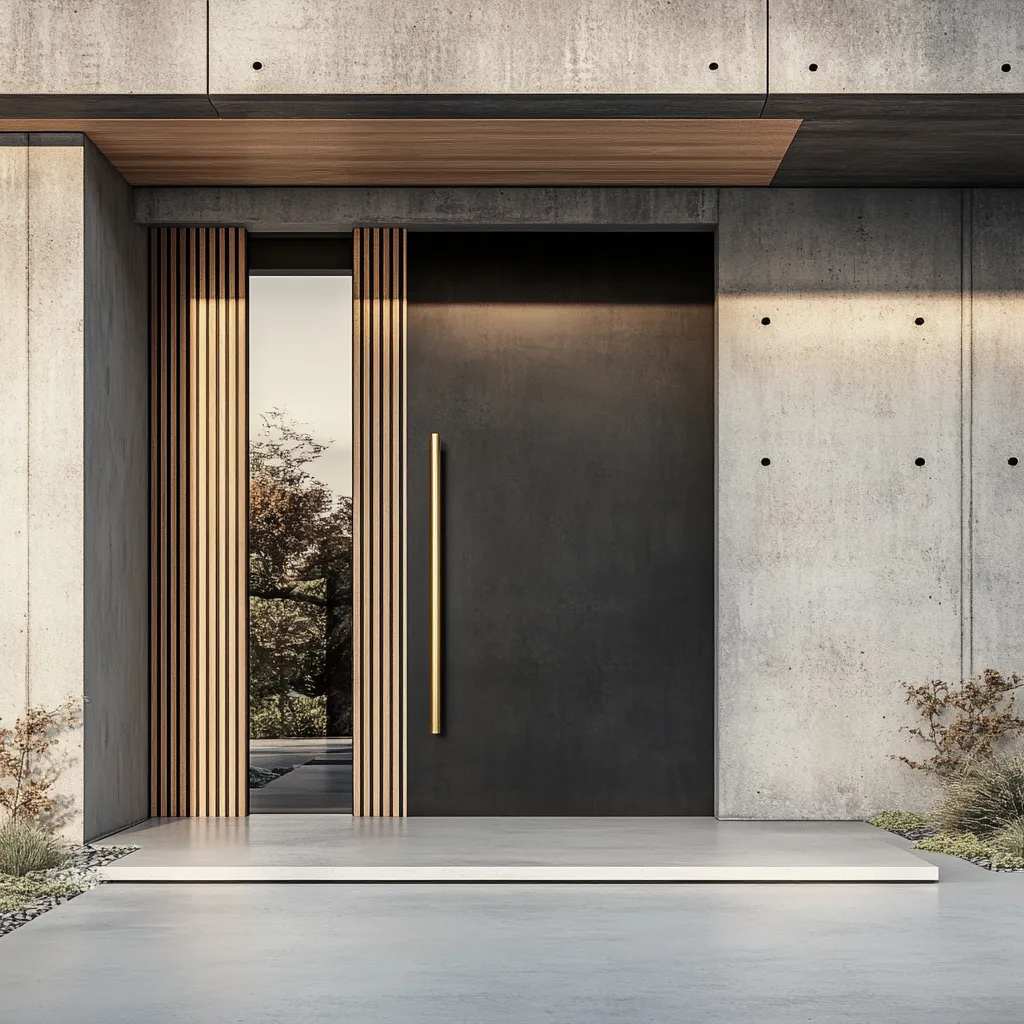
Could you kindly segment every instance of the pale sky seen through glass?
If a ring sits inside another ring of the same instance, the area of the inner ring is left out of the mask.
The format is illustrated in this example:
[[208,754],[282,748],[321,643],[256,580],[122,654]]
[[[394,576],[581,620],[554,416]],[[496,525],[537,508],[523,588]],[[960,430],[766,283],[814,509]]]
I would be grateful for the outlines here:
[[249,282],[249,370],[250,438],[254,438],[262,431],[262,414],[275,407],[284,410],[299,428],[330,447],[307,469],[337,495],[351,495],[352,439],[351,357],[351,276],[252,276]]

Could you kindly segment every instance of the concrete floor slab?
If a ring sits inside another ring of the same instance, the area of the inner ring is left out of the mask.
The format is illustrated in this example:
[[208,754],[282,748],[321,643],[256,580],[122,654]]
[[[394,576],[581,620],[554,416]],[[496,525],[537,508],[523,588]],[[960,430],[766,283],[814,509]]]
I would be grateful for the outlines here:
[[354,818],[348,815],[256,815],[245,819],[154,819],[108,838],[109,843],[138,843],[142,849],[102,870],[105,880],[121,882],[156,881],[395,881],[418,882],[445,881],[615,881],[937,881],[938,869],[880,830],[859,822],[742,822],[700,818]]
[[338,1020],[394,1024],[532,1024],[536,1022],[738,1024],[1017,1024],[1024,1019],[1024,996],[1018,984],[1020,949],[1024,947],[1024,874],[996,874],[950,858],[926,855],[943,873],[942,886],[832,885],[659,886],[521,885],[466,886],[104,885],[0,940],[0,986],[3,1024],[190,1024],[231,1020],[253,1024],[333,1024]]

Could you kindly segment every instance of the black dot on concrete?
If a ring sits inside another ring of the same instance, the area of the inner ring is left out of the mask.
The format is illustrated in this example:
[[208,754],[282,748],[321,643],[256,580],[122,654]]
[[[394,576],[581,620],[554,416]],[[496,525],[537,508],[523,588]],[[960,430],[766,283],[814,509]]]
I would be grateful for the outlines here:
[[1010,457],[1007,461],[1010,466],[1018,466],[1018,457]]
[[761,320],[761,324],[766,326],[771,324],[771,320],[769,317],[763,317]]
[[924,318],[922,317],[917,317],[914,321],[916,325],[920,326],[924,324],[925,322]]
[[770,458],[766,457],[761,459],[761,466],[770,466],[771,462]]
[[925,459],[921,457],[915,458],[915,465],[920,467],[925,465]]
[[814,72],[818,71],[818,65],[815,63],[811,63],[808,67],[809,71]]
[[256,61],[252,63],[252,68],[257,71],[261,70],[263,66],[261,61]]
[[719,66],[720,65],[716,62],[711,62],[709,65],[709,69],[713,71],[718,70]]
[[1012,70],[1012,66],[1008,63],[1004,63],[1001,67],[1002,72],[1007,73]]

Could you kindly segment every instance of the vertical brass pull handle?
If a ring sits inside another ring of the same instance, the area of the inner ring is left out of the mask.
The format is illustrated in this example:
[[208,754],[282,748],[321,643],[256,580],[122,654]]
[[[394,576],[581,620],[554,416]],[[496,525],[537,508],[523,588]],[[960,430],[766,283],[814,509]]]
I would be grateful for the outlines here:
[[432,433],[430,439],[430,584],[431,588],[430,603],[430,730],[433,735],[441,734],[441,514],[440,441],[438,433]]

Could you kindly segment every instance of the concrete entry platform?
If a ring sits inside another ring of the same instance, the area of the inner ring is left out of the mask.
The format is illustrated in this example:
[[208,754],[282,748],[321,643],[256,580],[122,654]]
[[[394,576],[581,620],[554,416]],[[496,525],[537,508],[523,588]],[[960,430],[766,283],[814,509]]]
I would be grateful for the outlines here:
[[902,840],[861,822],[771,822],[721,821],[711,818],[361,818],[337,815],[271,815],[232,819],[153,819],[105,839],[106,844],[137,843],[142,849],[101,870],[103,880],[110,882],[899,882],[936,882],[939,869],[910,851]]

